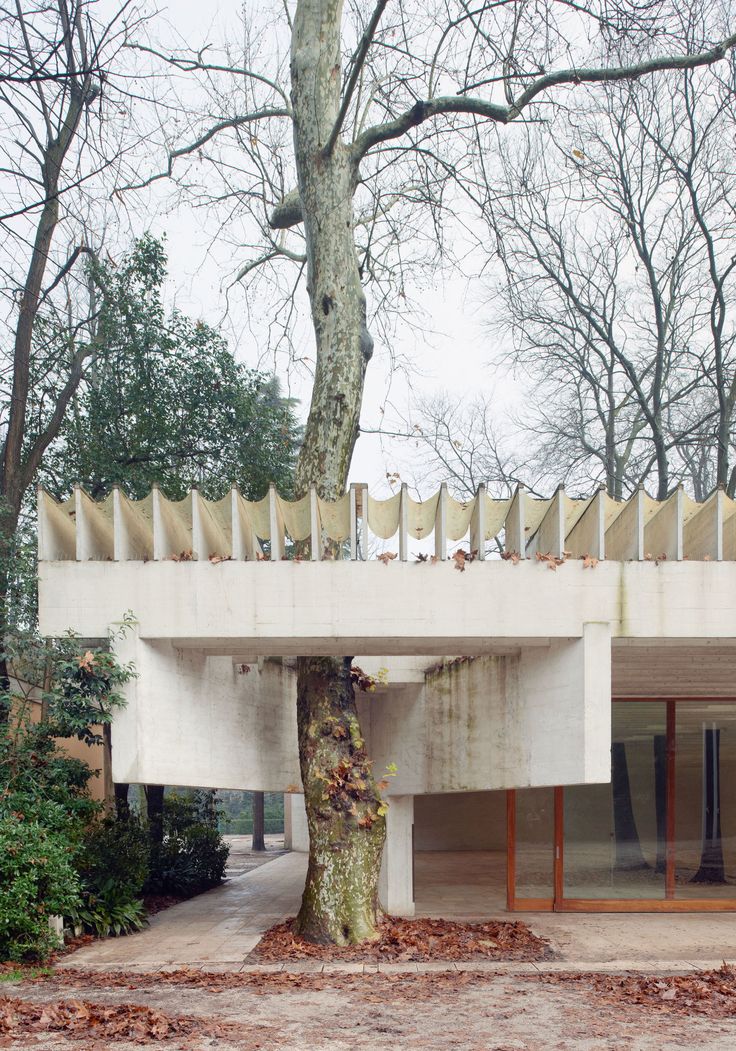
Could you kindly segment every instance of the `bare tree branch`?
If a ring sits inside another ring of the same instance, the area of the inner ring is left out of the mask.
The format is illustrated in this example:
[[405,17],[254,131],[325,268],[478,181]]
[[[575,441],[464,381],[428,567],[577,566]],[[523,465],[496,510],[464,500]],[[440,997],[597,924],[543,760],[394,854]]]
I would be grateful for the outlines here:
[[388,0],[378,0],[371,18],[363,34],[353,60],[349,79],[343,94],[341,105],[336,120],[324,149],[325,155],[329,155],[332,151],[339,135],[351,103],[352,97],[363,67],[367,54],[375,35],[376,30]]

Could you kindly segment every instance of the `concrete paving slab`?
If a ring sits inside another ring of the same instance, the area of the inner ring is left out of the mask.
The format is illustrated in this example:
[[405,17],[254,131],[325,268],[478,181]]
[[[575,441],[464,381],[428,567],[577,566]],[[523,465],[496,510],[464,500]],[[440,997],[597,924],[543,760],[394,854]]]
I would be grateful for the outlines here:
[[[517,919],[527,923],[538,935],[548,938],[559,959],[534,963],[483,961],[458,965],[449,960],[423,963],[388,961],[380,966],[411,971],[459,969],[497,970],[501,973],[530,973],[537,970],[639,971],[673,973],[719,968],[725,960],[736,961],[736,913],[646,914],[592,914],[541,913],[509,914],[499,907],[497,898],[489,894],[487,913],[478,912],[478,891],[464,904],[457,892],[459,860],[465,877],[473,858],[465,853],[443,857],[433,853],[436,863],[432,871],[424,865],[425,890],[429,871],[435,872],[431,914],[457,920]],[[297,912],[306,873],[306,854],[290,853],[275,858],[216,889],[156,914],[147,929],[130,936],[92,943],[63,958],[58,967],[96,970],[171,969],[200,967],[250,970],[255,965],[245,962],[267,928]],[[353,973],[377,971],[379,964],[336,960],[324,964],[329,969],[348,966]],[[322,970],[323,961],[287,961],[286,970],[302,974]],[[281,970],[284,964],[267,965]]]

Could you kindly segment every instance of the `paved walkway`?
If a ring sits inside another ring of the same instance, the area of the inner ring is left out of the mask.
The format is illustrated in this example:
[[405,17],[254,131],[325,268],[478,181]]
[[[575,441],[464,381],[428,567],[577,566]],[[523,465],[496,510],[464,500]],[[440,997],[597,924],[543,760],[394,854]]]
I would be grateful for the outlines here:
[[285,852],[283,834],[266,834],[264,838],[266,851],[252,851],[252,835],[224,835],[223,839],[229,847],[229,854],[226,869],[226,877],[230,879],[243,874],[271,861]]
[[306,854],[285,854],[210,891],[158,913],[151,918],[149,927],[139,933],[94,943],[66,957],[59,966],[111,969],[156,969],[164,966],[185,968],[196,964],[221,965],[223,969],[239,969],[266,929],[294,913],[298,906],[306,872]]
[[[288,853],[227,882],[223,886],[153,916],[148,929],[127,937],[96,942],[64,958],[59,967],[144,971],[198,967],[213,971],[236,971],[246,967],[245,959],[268,927],[295,913],[298,907],[306,873],[306,854]],[[376,964],[340,963],[323,965],[325,970],[354,971],[416,971],[450,969],[520,973],[539,970],[622,970],[677,971],[719,967],[723,961],[736,962],[736,913],[676,914],[511,914],[495,911],[495,917],[524,919],[537,934],[548,938],[561,959],[538,964],[458,963],[449,962]],[[432,907],[423,913],[451,919],[479,918],[475,901],[471,916],[457,900],[457,886],[449,883],[443,894],[441,855],[437,858],[437,886],[433,890]],[[289,971],[322,971],[322,963],[289,963]],[[281,965],[262,965],[270,970],[282,970]]]

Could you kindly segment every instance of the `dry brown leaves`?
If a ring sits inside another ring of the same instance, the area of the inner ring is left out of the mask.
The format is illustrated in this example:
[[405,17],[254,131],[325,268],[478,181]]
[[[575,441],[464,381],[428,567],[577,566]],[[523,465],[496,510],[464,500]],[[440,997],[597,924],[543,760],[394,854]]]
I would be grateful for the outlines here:
[[94,670],[96,662],[93,652],[88,649],[83,655],[78,658],[78,662],[79,668],[91,674]]
[[133,1004],[105,1005],[77,999],[45,1003],[32,1003],[19,998],[1,997],[0,1002],[0,1036],[34,1033],[57,1033],[84,1041],[87,1048],[92,1041],[126,1040],[141,1044],[158,1043],[184,1037],[205,1036],[224,1039],[230,1036],[243,1036],[242,1026],[185,1016],[172,1016],[150,1008]]
[[314,992],[339,989],[371,1000],[394,999],[429,1000],[444,992],[456,992],[466,987],[495,980],[495,975],[489,972],[444,970],[422,973],[405,971],[394,973],[375,972],[359,973],[344,972],[306,973],[279,971],[210,972],[193,969],[144,973],[118,971],[97,972],[67,969],[29,979],[29,983],[68,986],[85,990],[123,988],[133,991],[164,986],[180,986],[203,989],[210,993],[246,990],[258,995],[279,994],[295,991]]
[[702,971],[673,976],[627,975],[563,972],[542,974],[534,977],[547,983],[577,983],[592,988],[604,998],[606,1002],[615,1005],[632,1004],[661,1010],[680,1015],[702,1015],[715,1019],[736,1018],[736,967],[724,963],[718,970]]
[[536,552],[536,560],[545,563],[550,570],[556,571],[557,567],[563,565],[565,561],[564,557],[555,556],[548,552],[544,553]]
[[523,922],[506,922],[466,923],[434,919],[404,919],[388,917],[379,926],[380,937],[377,941],[354,946],[314,945],[293,932],[293,919],[271,927],[252,952],[250,959],[267,962],[311,959],[324,961],[341,960],[372,962],[401,961],[544,960],[553,956],[547,940],[538,937]]
[[522,558],[521,554],[516,551],[505,551],[501,553],[501,557],[503,560],[510,561],[514,565],[518,565]]
[[170,560],[176,562],[186,562],[193,561],[193,552],[190,548],[177,554],[175,553],[170,555]]
[[478,554],[477,550],[467,552],[459,548],[451,557],[455,564],[456,569],[462,572],[465,570],[465,566],[473,561],[477,558]]

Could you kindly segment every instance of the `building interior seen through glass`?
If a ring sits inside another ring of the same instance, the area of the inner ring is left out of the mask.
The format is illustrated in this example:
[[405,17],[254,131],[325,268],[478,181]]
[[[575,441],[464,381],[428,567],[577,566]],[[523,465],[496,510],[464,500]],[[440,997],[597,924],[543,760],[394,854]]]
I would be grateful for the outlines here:
[[[615,701],[612,706],[611,784],[564,788],[564,894],[566,898],[734,898],[736,892],[736,706],[730,702],[672,702],[669,728],[666,701]],[[670,890],[667,894],[667,862],[670,857]],[[668,820],[669,807],[674,805],[674,820]]]

